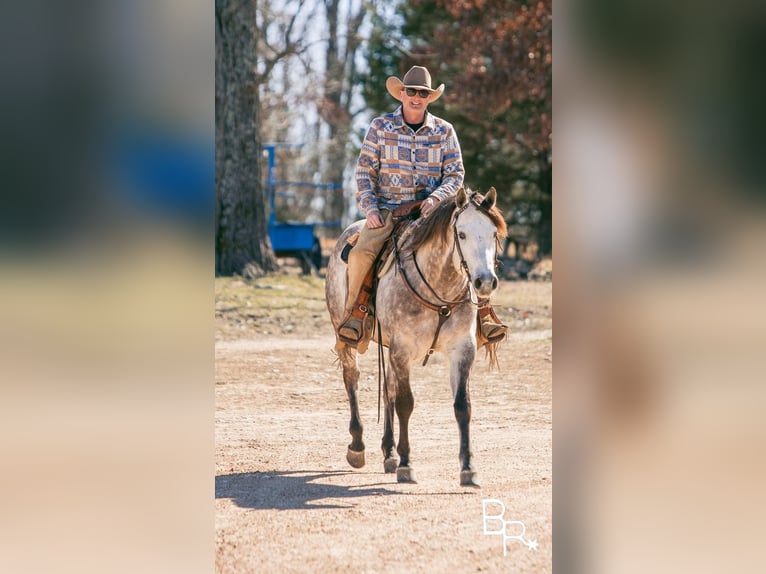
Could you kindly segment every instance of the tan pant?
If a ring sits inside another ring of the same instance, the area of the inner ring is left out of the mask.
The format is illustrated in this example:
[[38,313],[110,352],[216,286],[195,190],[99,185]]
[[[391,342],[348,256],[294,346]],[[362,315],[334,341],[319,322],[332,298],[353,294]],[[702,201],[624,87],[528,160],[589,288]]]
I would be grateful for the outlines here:
[[392,214],[387,210],[381,210],[384,221],[384,226],[372,229],[364,225],[361,230],[356,245],[349,251],[347,272],[348,282],[348,292],[346,302],[346,311],[350,312],[363,283],[364,279],[374,262],[387,238],[391,235],[394,225]]

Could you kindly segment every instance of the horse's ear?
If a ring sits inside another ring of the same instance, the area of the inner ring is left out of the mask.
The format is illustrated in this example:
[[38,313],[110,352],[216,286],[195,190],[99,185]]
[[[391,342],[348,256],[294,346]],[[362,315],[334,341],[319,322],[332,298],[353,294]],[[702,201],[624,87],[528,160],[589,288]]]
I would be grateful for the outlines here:
[[459,209],[465,207],[468,202],[468,197],[465,190],[462,186],[458,191],[456,197],[456,205]]
[[488,211],[492,209],[496,204],[497,195],[496,194],[496,189],[491,186],[480,206]]

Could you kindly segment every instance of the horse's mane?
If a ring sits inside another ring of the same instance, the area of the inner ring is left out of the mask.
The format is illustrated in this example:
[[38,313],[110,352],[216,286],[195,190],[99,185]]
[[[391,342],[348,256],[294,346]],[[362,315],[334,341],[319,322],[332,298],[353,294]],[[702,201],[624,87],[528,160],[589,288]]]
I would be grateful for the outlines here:
[[[443,244],[447,239],[453,214],[456,208],[456,198],[453,196],[439,202],[431,214],[416,221],[406,247],[414,251],[433,240],[438,240]],[[482,213],[486,214],[497,228],[497,236],[501,239],[506,237],[507,227],[505,220],[500,210],[495,206],[489,209],[480,204],[485,200],[483,195],[466,188],[469,199]]]

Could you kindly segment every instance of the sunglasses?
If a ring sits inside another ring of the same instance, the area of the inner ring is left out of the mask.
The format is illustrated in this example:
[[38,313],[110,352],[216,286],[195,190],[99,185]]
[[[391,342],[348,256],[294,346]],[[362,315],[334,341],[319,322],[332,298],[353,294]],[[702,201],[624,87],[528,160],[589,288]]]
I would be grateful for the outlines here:
[[423,89],[419,90],[412,88],[406,88],[405,91],[408,97],[413,97],[417,94],[421,98],[428,98],[430,95],[430,91]]

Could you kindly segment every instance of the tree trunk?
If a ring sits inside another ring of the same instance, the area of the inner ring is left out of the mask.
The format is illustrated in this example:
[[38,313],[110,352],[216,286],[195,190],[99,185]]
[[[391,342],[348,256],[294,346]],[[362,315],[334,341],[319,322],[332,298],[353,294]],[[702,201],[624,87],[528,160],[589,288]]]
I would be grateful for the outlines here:
[[257,1],[241,1],[215,0],[216,34],[216,221],[215,228],[216,274],[229,275],[236,273],[248,276],[277,270],[278,264],[269,240],[266,213],[266,204],[261,178],[260,141],[258,121],[259,99],[256,52],[257,33],[256,14]]

